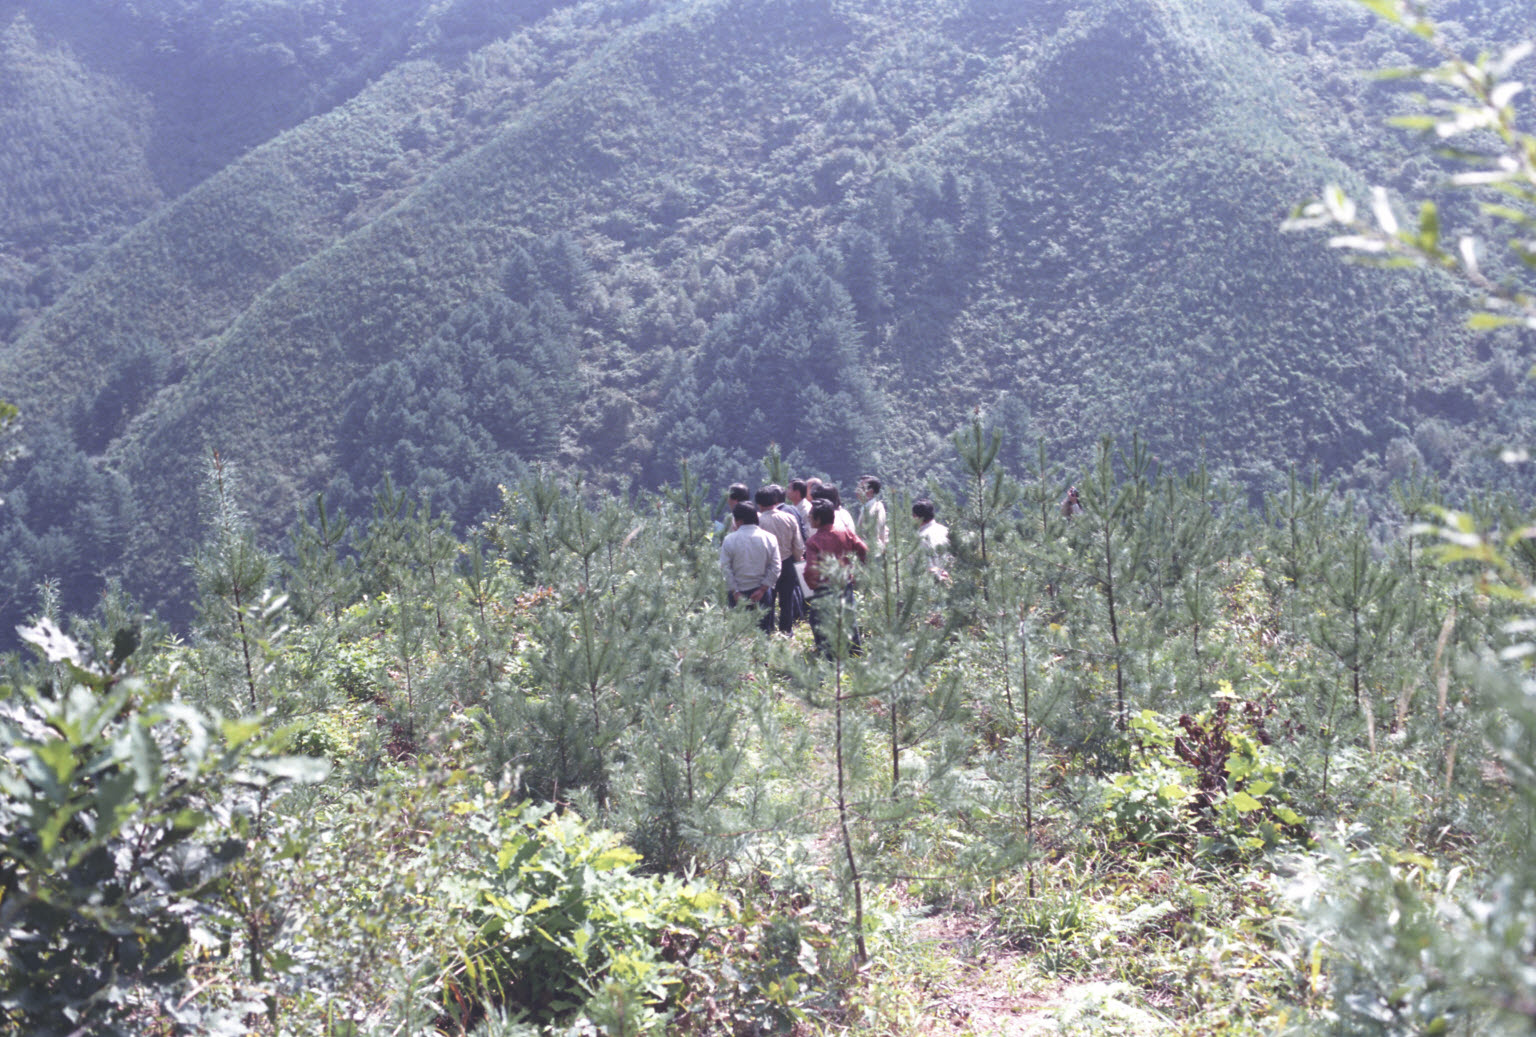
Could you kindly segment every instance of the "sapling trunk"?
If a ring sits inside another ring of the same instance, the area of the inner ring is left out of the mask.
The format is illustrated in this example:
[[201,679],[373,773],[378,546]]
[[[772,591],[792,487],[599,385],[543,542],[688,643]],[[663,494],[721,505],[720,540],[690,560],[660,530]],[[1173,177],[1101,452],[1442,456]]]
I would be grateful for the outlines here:
[[233,585],[233,602],[240,638],[251,709],[254,714],[259,710],[253,666],[250,653],[249,638],[246,627],[244,609],[240,587],[238,581]]
[[1036,894],[1033,849],[1032,774],[1032,748],[1034,729],[1031,720],[1031,710],[1027,639],[1025,624],[1025,607],[1020,605],[1020,651],[1021,695],[1023,711],[1022,728],[1022,738],[1024,746],[1025,818],[1025,832],[1031,848],[1027,869],[1028,894],[1032,899]]
[[433,552],[432,533],[429,523],[423,523],[422,534],[428,555],[427,569],[429,582],[429,590],[434,612],[436,640],[439,652],[443,649],[443,641],[446,625],[442,611],[437,572],[437,560]]
[[210,455],[211,504],[215,512],[212,538],[198,554],[197,570],[206,593],[232,612],[239,638],[250,708],[254,714],[260,707],[252,650],[253,634],[247,622],[248,602],[257,598],[268,573],[267,564],[255,547],[254,537],[232,498],[232,491],[226,480],[226,461],[215,451]]
[[1005,703],[1012,720],[1015,712],[1011,689],[1011,683],[1009,653],[1009,641],[1006,621],[1002,624],[1001,639],[1002,661],[1002,670],[1004,685]]
[[1006,515],[1015,498],[1010,483],[994,470],[1002,438],[999,433],[983,431],[979,408],[968,432],[956,433],[953,443],[962,463],[974,480],[971,505],[978,534],[981,597],[984,603],[990,603],[990,588],[991,578],[987,534],[997,516]]
[[[695,803],[694,768],[695,748],[691,737],[688,744],[684,749],[683,756],[684,772],[687,796],[690,807]],[[684,660],[680,658],[678,668],[679,681],[678,686],[679,690],[678,701],[685,703],[689,701],[688,696]]]
[[469,574],[469,580],[473,603],[477,609],[479,646],[486,669],[487,676],[486,695],[490,694],[495,682],[495,671],[490,628],[486,608],[491,598],[489,579],[484,568],[484,560],[479,545],[475,543],[471,558],[472,569]]
[[413,645],[410,632],[409,608],[402,591],[397,587],[399,618],[399,645],[403,671],[407,704],[407,737],[413,747],[415,743],[415,729],[414,694],[411,658]]
[[854,899],[854,932],[858,963],[862,966],[868,962],[868,954],[863,931],[864,927],[861,878],[852,841],[846,785],[843,728],[844,698],[843,685],[843,652],[846,642],[843,637],[844,629],[843,609],[838,607],[838,643],[834,661],[835,684],[834,710],[835,722],[834,743],[837,784],[837,806],[841,837],[849,870]]
[[[260,871],[251,875],[251,893],[242,902],[249,954],[248,966],[252,983],[259,986],[266,981],[265,960],[267,953],[267,934],[263,912],[254,892],[260,880]],[[253,823],[254,841],[259,844],[265,840],[265,816],[269,789],[264,787],[258,793],[257,808]],[[269,993],[262,998],[274,1036],[279,1033],[278,1003],[275,994]]]
[[593,747],[596,769],[594,792],[599,807],[605,809],[608,805],[608,779],[603,739],[600,669],[598,660],[594,658],[596,630],[592,621],[591,610],[592,606],[590,585],[585,585],[580,594],[581,642],[586,668],[586,689],[591,712]]
[[1325,722],[1321,729],[1323,750],[1322,795],[1325,800],[1328,794],[1331,761],[1333,753],[1333,748],[1337,738],[1336,722],[1338,691],[1337,683],[1329,679],[1325,684],[1331,691]]
[[1445,650],[1456,624],[1457,610],[1453,605],[1444,621],[1436,646],[1435,662],[1438,668],[1437,677],[1437,713],[1444,735],[1446,750],[1445,777],[1445,794],[1449,795],[1452,788],[1456,758],[1456,745],[1452,731],[1446,721],[1448,709],[1449,665],[1444,656]]
[[1110,524],[1107,518],[1103,527],[1103,538],[1105,558],[1105,576],[1103,584],[1106,600],[1114,660],[1118,725],[1120,732],[1128,731],[1128,720],[1125,703],[1121,645],[1118,628],[1115,593],[1115,580],[1113,546]]

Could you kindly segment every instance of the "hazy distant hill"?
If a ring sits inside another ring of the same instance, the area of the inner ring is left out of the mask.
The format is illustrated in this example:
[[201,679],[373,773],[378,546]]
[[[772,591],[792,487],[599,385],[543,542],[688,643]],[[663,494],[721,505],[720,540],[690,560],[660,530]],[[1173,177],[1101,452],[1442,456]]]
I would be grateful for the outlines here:
[[[192,502],[210,448],[240,463],[253,509],[271,532],[318,488],[358,509],[385,471],[468,521],[526,463],[562,465],[601,485],[664,483],[685,456],[708,478],[748,477],[771,440],[796,463],[845,479],[871,469],[905,485],[948,472],[947,435],[979,407],[1010,433],[1016,463],[1042,438],[1058,461],[1075,465],[1101,434],[1139,431],[1165,463],[1208,463],[1263,488],[1292,462],[1317,462],[1368,489],[1419,464],[1465,482],[1488,479],[1487,446],[1528,433],[1531,401],[1509,341],[1466,334],[1457,299],[1426,279],[1345,268],[1316,241],[1277,233],[1285,211],[1328,179],[1367,178],[1422,193],[1440,181],[1434,163],[1380,127],[1402,100],[1363,71],[1407,59],[1408,46],[1350,3],[1223,0],[1100,0],[1088,4],[991,0],[618,0],[547,4],[76,0],[68,4],[0,3],[0,112],[7,112],[0,200],[0,384],[37,431],[53,425],[49,467],[17,465],[0,541],[14,612],[34,579],[70,565],[77,598],[117,568],[137,587],[176,594],[202,521]],[[1530,23],[1528,6],[1449,5],[1469,34]],[[104,556],[99,529],[115,522],[139,528]],[[72,464],[78,492],[58,498],[47,482]]]

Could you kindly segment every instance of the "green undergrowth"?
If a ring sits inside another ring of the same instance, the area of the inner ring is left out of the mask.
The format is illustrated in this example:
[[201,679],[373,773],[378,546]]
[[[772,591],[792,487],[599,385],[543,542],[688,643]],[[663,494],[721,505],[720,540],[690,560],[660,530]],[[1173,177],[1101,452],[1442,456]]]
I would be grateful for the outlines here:
[[[994,467],[996,441],[979,423],[954,443],[976,486],[952,502],[950,554],[935,559],[907,524],[859,571],[856,608],[825,606],[824,640],[763,634],[754,614],[721,606],[708,500],[690,483],[668,501],[592,503],[547,475],[502,492],[502,512],[466,543],[429,509],[386,487],[344,551],[311,522],[286,561],[263,556],[212,472],[222,520],[198,555],[203,620],[190,639],[155,634],[127,607],[32,625],[33,658],[7,661],[0,734],[6,741],[7,897],[27,905],[29,932],[4,936],[0,1010],[23,1027],[62,1017],[100,1033],[444,1034],[867,1034],[1001,1031],[1021,1017],[1062,1033],[1434,1033],[1440,1024],[1503,1026],[1515,1016],[1485,973],[1520,988],[1531,782],[1520,642],[1522,558],[1489,549],[1478,585],[1400,545],[1374,546],[1349,501],[1299,481],[1262,516],[1236,504],[1205,477],[1158,474],[1135,441],[1078,479],[1084,513],[1041,509]],[[191,868],[183,893],[106,912],[94,894],[165,872]],[[202,730],[260,739],[209,770]],[[89,984],[68,963],[94,962]]]

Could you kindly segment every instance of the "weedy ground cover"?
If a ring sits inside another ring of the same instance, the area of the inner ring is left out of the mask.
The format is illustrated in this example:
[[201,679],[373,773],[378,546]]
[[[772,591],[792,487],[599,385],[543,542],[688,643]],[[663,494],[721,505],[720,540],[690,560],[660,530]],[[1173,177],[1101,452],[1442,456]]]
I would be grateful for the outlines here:
[[[1203,479],[1159,475],[1140,452],[1105,445],[1079,515],[1025,512],[980,428],[956,439],[982,500],[959,506],[948,553],[937,558],[902,526],[861,575],[856,609],[829,611],[827,645],[761,634],[752,615],[720,607],[708,522],[658,501],[598,507],[544,479],[506,491],[502,514],[467,545],[388,489],[355,544],[365,568],[303,552],[286,564],[252,559],[236,513],[215,532],[226,549],[203,553],[218,618],[190,639],[143,643],[80,619],[40,640],[40,663],[11,665],[7,802],[16,819],[10,891],[79,923],[36,931],[59,963],[109,921],[76,887],[43,887],[26,834],[120,856],[153,798],[111,800],[117,826],[20,807],[117,774],[118,757],[66,767],[65,725],[25,719],[112,695],[123,728],[258,704],[263,752],[328,762],[325,780],[252,786],[240,811],[216,808],[175,823],[213,847],[188,895],[120,938],[157,968],[103,973],[113,998],[58,985],[50,995],[99,1032],[454,1033],[1260,1033],[1392,1028],[1380,1019],[1501,1024],[1514,1009],[1454,960],[1455,947],[1478,946],[1494,976],[1514,975],[1522,950],[1497,943],[1528,857],[1527,731],[1515,645],[1526,602],[1383,548],[1360,554],[1361,523],[1346,503],[1285,501],[1265,516],[1238,508]],[[4,1010],[29,1020],[27,949],[8,936]],[[172,766],[142,780],[176,798],[191,791]],[[1443,972],[1413,980],[1412,947],[1442,956]],[[1392,573],[1392,604],[1370,592]],[[1502,585],[1521,587],[1517,558]]]

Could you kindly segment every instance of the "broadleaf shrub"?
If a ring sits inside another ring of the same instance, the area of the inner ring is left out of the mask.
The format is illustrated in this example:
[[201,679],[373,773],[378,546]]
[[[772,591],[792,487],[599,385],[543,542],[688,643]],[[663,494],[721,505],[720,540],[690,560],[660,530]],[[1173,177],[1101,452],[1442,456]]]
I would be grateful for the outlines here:
[[178,989],[186,977],[186,951],[197,929],[216,934],[224,925],[214,906],[226,869],[247,851],[238,824],[257,798],[284,784],[321,777],[323,763],[279,758],[257,722],[225,719],[166,697],[160,701],[146,684],[89,668],[78,645],[46,620],[23,633],[52,663],[53,681],[0,689],[0,1019],[6,1031],[38,1035],[138,1033],[133,1021],[157,1011],[156,1000]]
[[457,1025],[470,1025],[494,1007],[503,1013],[520,1012],[529,1021],[544,1025],[574,1015],[610,1015],[616,1005],[640,1028],[624,1032],[664,1032],[669,1002],[680,984],[681,967],[707,934],[727,920],[726,902],[720,894],[701,882],[636,873],[641,856],[610,832],[590,828],[579,816],[529,804],[494,812],[468,801],[457,807],[484,840],[485,856],[462,872],[448,893],[472,919],[473,937],[446,983],[445,1006]]
[[1103,781],[1103,820],[1117,835],[1155,851],[1186,848],[1202,856],[1224,857],[1266,851],[1287,843],[1306,842],[1304,819],[1285,801],[1284,765],[1270,746],[1263,725],[1265,710],[1258,702],[1240,702],[1225,681],[1211,709],[1196,716],[1182,714],[1173,725],[1149,709],[1131,718],[1130,727],[1142,750],[1132,754],[1130,769]]

